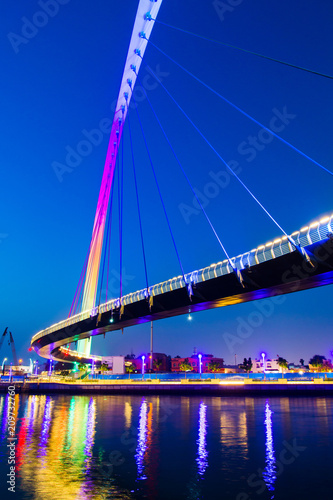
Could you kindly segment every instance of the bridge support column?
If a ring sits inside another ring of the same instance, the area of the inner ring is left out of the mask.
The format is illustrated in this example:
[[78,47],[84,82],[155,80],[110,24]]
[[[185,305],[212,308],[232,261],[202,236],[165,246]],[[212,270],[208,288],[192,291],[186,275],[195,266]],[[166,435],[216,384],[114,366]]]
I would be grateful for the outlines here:
[[150,344],[150,368],[152,371],[153,367],[153,321],[151,321],[151,327]]

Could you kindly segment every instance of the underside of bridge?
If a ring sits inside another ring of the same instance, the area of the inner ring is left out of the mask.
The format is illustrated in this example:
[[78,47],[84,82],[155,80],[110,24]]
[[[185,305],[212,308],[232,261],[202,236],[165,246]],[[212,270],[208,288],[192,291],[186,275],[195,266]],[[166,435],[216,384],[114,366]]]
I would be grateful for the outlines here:
[[62,346],[84,339],[133,326],[139,324],[184,314],[261,299],[278,295],[292,293],[333,283],[333,239],[326,239],[317,243],[305,247],[308,254],[311,258],[312,265],[296,251],[242,270],[245,287],[240,283],[235,274],[229,274],[198,283],[193,287],[193,296],[189,296],[187,288],[183,288],[164,293],[154,298],[153,304],[149,305],[149,300],[143,300],[126,305],[120,315],[120,309],[106,312],[89,318],[41,337],[32,342],[33,349],[43,357],[72,362],[80,361],[90,363],[92,359],[67,350]]

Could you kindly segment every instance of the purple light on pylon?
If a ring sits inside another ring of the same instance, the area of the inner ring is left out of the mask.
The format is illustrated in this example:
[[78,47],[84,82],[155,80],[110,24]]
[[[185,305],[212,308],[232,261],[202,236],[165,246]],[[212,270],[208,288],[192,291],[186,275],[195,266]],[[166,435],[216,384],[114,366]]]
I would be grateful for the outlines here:
[[[93,308],[95,304],[99,277],[99,272],[103,243],[104,232],[112,183],[113,183],[117,155],[125,121],[133,90],[145,50],[154,24],[154,20],[148,21],[143,18],[142,14],[147,8],[147,0],[140,0],[136,16],[119,92],[109,140],[101,185],[99,194],[88,258],[83,293],[83,297],[81,307],[82,312]],[[90,353],[91,344],[88,339],[81,339],[78,343],[78,351],[84,353],[88,357]],[[156,19],[159,10],[162,2],[162,0],[149,6],[153,18]],[[144,30],[146,35],[144,39],[137,35]],[[136,71],[132,71],[135,65]]]

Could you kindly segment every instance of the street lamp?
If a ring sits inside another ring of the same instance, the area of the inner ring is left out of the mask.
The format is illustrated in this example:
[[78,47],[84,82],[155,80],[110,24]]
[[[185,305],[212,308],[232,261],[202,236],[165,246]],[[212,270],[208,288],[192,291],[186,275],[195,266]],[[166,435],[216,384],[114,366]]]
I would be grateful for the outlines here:
[[201,380],[202,368],[202,354],[198,354],[199,362],[199,368],[200,378]]
[[7,360],[6,356],[3,360],[2,365],[2,372],[4,372],[4,365],[6,360],[7,362]]
[[142,355],[142,380],[144,380],[145,363],[145,355]]
[[265,352],[262,352],[261,354],[263,367],[263,371],[265,380],[266,380],[265,365],[265,356],[266,356]]

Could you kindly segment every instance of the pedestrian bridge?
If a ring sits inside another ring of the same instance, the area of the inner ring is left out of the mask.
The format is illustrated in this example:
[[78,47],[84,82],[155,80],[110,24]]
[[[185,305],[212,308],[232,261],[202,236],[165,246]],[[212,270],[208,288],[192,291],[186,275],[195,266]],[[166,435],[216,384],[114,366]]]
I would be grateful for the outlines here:
[[58,360],[91,362],[94,358],[96,363],[101,360],[101,356],[92,356],[88,358],[76,351],[66,348],[69,343],[129,327],[137,324],[208,309],[230,305],[303,290],[333,283],[333,214],[292,233],[289,237],[283,236],[229,260],[222,261],[184,275],[179,276],[109,301],[91,309],[72,316],[37,333],[31,340],[31,346],[41,356]]

